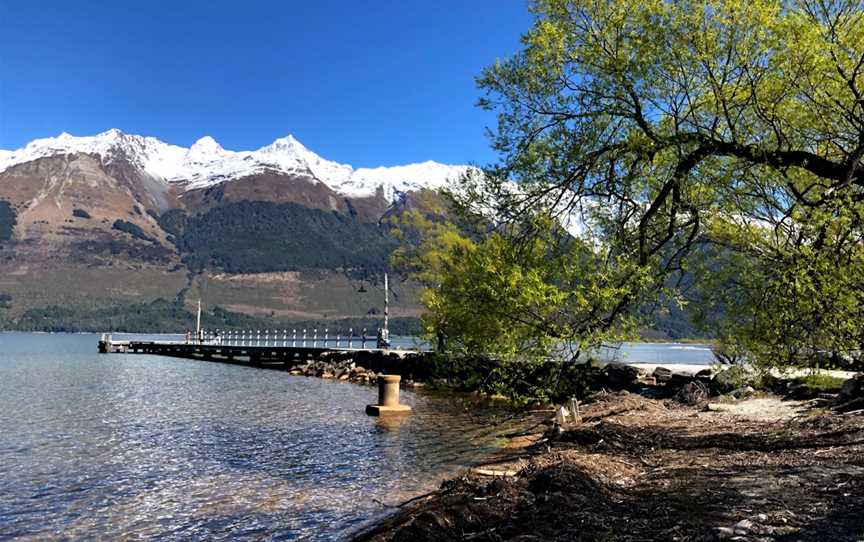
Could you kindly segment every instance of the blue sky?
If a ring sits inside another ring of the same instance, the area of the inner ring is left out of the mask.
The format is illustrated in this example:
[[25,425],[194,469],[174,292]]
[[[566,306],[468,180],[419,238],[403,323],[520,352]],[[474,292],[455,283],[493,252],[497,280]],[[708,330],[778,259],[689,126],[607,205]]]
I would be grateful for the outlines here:
[[83,2],[0,0],[0,149],[15,149],[35,138],[60,134],[90,135],[115,127],[127,132],[155,136],[167,142],[187,146],[203,135],[211,135],[227,149],[254,149],[290,133],[322,157],[359,166],[391,165],[431,159],[447,163],[486,163],[494,159],[483,129],[494,124],[493,116],[474,107],[480,92],[473,81],[482,68],[519,50],[519,37],[531,26],[526,0],[423,0],[207,1],[118,1],[90,0]]

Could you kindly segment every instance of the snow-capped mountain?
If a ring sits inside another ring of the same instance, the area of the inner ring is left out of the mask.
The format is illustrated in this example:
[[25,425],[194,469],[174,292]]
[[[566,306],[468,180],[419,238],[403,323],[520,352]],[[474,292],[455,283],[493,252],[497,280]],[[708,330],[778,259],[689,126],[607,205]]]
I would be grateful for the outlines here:
[[65,133],[53,138],[36,139],[20,149],[12,151],[0,150],[0,173],[15,165],[51,156],[80,153],[97,155],[107,162],[117,158],[124,158],[151,176],[169,184],[177,185],[188,191],[199,189],[265,172],[276,172],[304,176],[313,181],[320,181],[338,193],[350,197],[373,196],[379,188],[383,190],[384,197],[391,202],[407,191],[445,186],[465,173],[469,167],[446,165],[430,161],[402,166],[355,169],[349,165],[326,160],[309,150],[290,135],[254,151],[227,151],[210,136],[203,137],[189,148],[168,144],[153,137],[126,134],[115,128],[93,136],[78,137]]

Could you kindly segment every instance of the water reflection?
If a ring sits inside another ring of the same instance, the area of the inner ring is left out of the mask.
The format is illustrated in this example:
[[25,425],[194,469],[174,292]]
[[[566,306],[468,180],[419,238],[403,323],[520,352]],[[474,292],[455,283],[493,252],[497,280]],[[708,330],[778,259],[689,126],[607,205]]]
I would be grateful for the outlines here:
[[290,376],[282,372],[141,355],[97,355],[94,336],[0,334],[0,538],[32,540],[140,538],[177,540],[230,539],[339,539],[393,505],[434,486],[444,477],[493,451],[496,436],[515,427],[492,424],[496,413],[453,399],[442,399],[403,390],[403,401],[413,406],[413,415],[396,419],[370,418],[364,414],[365,405],[374,401],[378,390],[346,383]]

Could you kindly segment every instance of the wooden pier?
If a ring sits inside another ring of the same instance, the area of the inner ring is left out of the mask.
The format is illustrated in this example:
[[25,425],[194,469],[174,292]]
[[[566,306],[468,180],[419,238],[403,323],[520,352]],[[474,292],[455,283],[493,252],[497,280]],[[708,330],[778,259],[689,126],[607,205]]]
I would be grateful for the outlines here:
[[296,332],[289,334],[286,330],[282,332],[254,331],[205,332],[200,338],[193,337],[178,341],[162,340],[116,340],[110,335],[103,335],[98,344],[98,352],[106,353],[146,354],[261,366],[270,366],[290,368],[314,360],[320,360],[341,355],[355,357],[383,356],[402,358],[410,354],[416,354],[421,351],[386,348],[379,348],[376,337],[338,336],[318,336],[317,332],[310,336],[305,333],[299,336]]

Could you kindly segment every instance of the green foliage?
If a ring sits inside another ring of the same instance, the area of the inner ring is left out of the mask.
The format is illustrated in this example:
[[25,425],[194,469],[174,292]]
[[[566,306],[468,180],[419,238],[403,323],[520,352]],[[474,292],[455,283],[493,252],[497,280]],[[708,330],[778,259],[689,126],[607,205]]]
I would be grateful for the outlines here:
[[597,389],[603,373],[590,363],[581,363],[540,360],[512,362],[491,359],[487,357],[469,357],[439,353],[428,361],[432,364],[431,378],[433,386],[452,390],[477,392],[506,398],[515,405],[562,403],[573,397],[586,397],[588,390]]
[[112,225],[112,229],[113,229],[127,233],[137,239],[138,239],[155,243],[157,242],[153,237],[149,236],[137,225],[133,223],[122,220],[116,220]]
[[[197,315],[171,300],[158,299],[148,303],[129,303],[105,306],[87,306],[83,305],[51,306],[28,310],[16,319],[5,323],[5,328],[26,331],[75,332],[96,332],[181,333],[185,330],[195,328]],[[202,326],[208,329],[234,330],[249,329],[272,330],[277,329],[320,330],[329,329],[331,334],[339,333],[346,334],[352,328],[358,337],[363,328],[367,329],[370,337],[374,337],[375,331],[381,324],[379,319],[349,319],[330,321],[294,321],[257,317],[229,311],[216,306],[212,311],[205,311],[202,315]],[[396,335],[415,335],[419,329],[419,320],[411,318],[396,318],[391,320],[391,334]]]
[[311,209],[295,203],[278,204],[258,201],[242,201],[221,205],[201,215],[184,219],[180,211],[170,211],[160,216],[160,223],[165,231],[174,235],[185,262],[196,270],[210,265],[232,273],[252,273],[307,269],[361,268],[383,270],[396,243],[387,234],[386,229],[376,224],[358,222],[354,219],[337,213]]
[[860,235],[848,220],[864,210],[859,203],[847,202],[829,213],[822,209],[809,209],[797,214],[795,242],[764,228],[715,227],[713,236],[736,251],[725,250],[714,258],[720,263],[700,281],[703,299],[702,310],[735,315],[718,321],[703,316],[703,324],[717,329],[727,343],[743,352],[750,362],[766,367],[780,364],[800,367],[849,368],[861,367],[860,354],[864,339],[864,249],[859,241],[848,242]]
[[[458,206],[468,212],[493,214],[509,225],[540,213],[575,219],[584,245],[596,247],[619,269],[635,272],[640,287],[629,287],[630,277],[622,272],[604,286],[617,300],[615,313],[644,303],[643,294],[660,292],[692,270],[704,271],[700,295],[712,308],[711,326],[725,342],[747,352],[748,359],[760,365],[814,365],[814,359],[859,356],[864,349],[862,317],[864,214],[864,10],[858,1],[805,3],[770,0],[702,0],[694,2],[663,0],[536,0],[534,26],[523,38],[524,50],[486,70],[478,81],[487,94],[480,104],[499,115],[492,141],[502,160],[481,176],[467,177]],[[585,334],[612,324],[607,318],[583,328]]]
[[163,332],[179,332],[190,327],[190,323],[194,322],[192,314],[179,305],[160,299],[149,303],[134,303],[103,307],[77,306],[50,306],[43,308],[26,310],[19,318],[9,324],[9,328],[26,331],[73,332],[96,331],[107,331],[152,333]]
[[840,390],[845,380],[841,378],[825,374],[818,374],[818,373],[795,378],[794,383],[805,388],[810,394],[814,394],[822,392],[835,392]]
[[187,219],[187,216],[183,210],[179,209],[172,209],[159,216],[157,221],[161,228],[168,234],[169,234],[175,238],[181,238],[184,232]]
[[647,284],[639,269],[579,240],[565,235],[548,220],[538,220],[530,225],[530,235],[515,241],[513,236],[497,231],[473,240],[464,236],[451,224],[432,222],[417,216],[406,216],[397,235],[404,240],[406,225],[413,231],[415,243],[406,242],[395,254],[394,263],[424,285],[420,298],[426,310],[423,320],[428,334],[444,352],[461,357],[490,357],[505,361],[545,360],[562,343],[573,345],[577,351],[623,336],[635,329],[635,320],[616,309],[624,287],[634,296]]
[[0,241],[3,241],[11,239],[14,228],[16,224],[16,212],[9,202],[0,200]]

